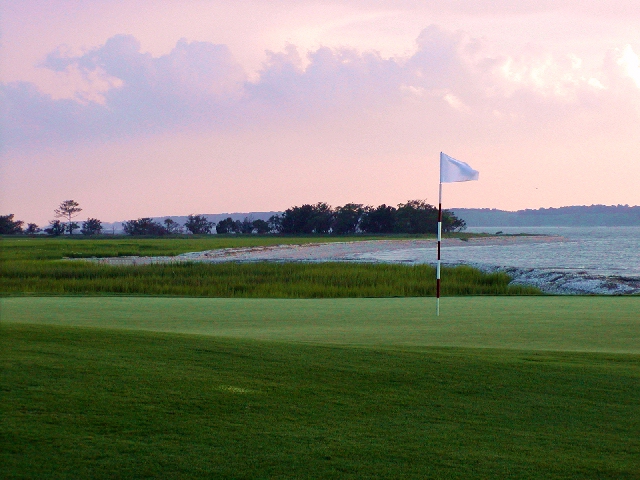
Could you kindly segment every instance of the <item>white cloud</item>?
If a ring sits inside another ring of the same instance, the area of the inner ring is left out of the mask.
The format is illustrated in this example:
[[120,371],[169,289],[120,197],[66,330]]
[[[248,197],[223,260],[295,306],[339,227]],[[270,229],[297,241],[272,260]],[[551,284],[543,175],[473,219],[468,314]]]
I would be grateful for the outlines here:
[[597,89],[598,89],[602,90],[606,88],[597,78],[592,77],[587,80],[588,85]]
[[469,113],[470,110],[468,106],[452,93],[446,93],[443,98],[452,108],[462,112]]
[[500,69],[501,73],[508,82],[512,84],[510,89],[530,89],[543,96],[554,96],[563,101],[574,101],[577,95],[585,86],[589,86],[601,89],[605,87],[592,75],[596,72],[586,70],[581,59],[572,53],[560,59],[548,54],[537,58],[533,57],[516,59],[508,57]]
[[401,91],[406,93],[409,95],[417,97],[421,97],[425,96],[427,92],[424,88],[420,87],[416,87],[412,85],[401,85],[400,87]]
[[618,51],[619,56],[617,62],[624,70],[625,72],[636,84],[640,89],[640,59],[631,46],[632,45],[627,45],[620,51]]

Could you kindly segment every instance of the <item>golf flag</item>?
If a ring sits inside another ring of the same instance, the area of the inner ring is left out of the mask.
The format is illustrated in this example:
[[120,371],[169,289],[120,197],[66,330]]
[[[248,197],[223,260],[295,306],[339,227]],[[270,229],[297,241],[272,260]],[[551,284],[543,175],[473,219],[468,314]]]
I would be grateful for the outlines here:
[[438,216],[437,243],[436,291],[436,315],[439,316],[440,310],[441,276],[441,251],[442,229],[442,183],[460,182],[478,180],[479,178],[479,172],[470,167],[467,163],[457,160],[441,152],[440,155],[440,174]]
[[457,160],[441,152],[440,157],[440,182],[445,183],[460,182],[478,180],[479,176],[479,172],[470,167],[467,163]]

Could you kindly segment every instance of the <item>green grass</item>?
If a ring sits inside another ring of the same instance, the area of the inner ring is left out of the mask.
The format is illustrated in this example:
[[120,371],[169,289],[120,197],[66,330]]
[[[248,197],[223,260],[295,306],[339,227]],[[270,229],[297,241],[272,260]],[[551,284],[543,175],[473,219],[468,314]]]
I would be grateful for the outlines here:
[[298,237],[276,236],[208,235],[190,235],[152,238],[140,237],[118,236],[86,237],[81,235],[60,237],[24,237],[8,236],[0,237],[0,249],[3,260],[53,260],[67,258],[114,257],[127,256],[170,256],[189,252],[228,248],[266,246],[284,244],[299,244],[323,242],[356,240],[360,237],[314,237],[310,236]]
[[[229,248],[317,243],[418,238],[434,238],[434,235],[359,235],[343,236],[325,235],[321,236],[241,235],[187,235],[155,238],[120,236],[87,237],[80,235],[57,237],[38,236],[34,237],[14,236],[0,236],[0,259],[5,260],[53,260],[65,258],[80,258],[134,256],[169,256],[198,251]],[[445,236],[466,239],[479,236],[487,236],[483,234],[456,233]]]
[[1,324],[2,400],[0,435],[0,475],[4,478],[525,478],[638,478],[640,459],[640,357],[636,355],[439,348],[359,348],[143,332],[5,323]]
[[[431,268],[394,265],[299,264],[155,265],[140,267],[112,267],[54,260],[76,239],[64,239],[45,254],[34,249],[3,251],[1,292],[101,293],[93,297],[0,297],[0,478],[640,478],[640,297],[443,297],[440,317],[434,317],[434,298],[337,298],[309,299],[129,297],[104,294],[135,292],[179,295],[325,297],[348,296],[430,295],[433,281]],[[485,276],[470,268],[446,270],[444,286],[461,289],[468,283],[481,284],[485,292],[508,293],[506,276]],[[167,254],[171,242],[158,246],[159,255]]]
[[311,300],[253,299],[107,297],[49,297],[43,298],[13,297],[0,299],[2,322],[30,323],[93,328],[126,329],[195,334],[260,340],[393,348],[438,346],[535,350],[632,353],[640,355],[640,297],[600,297],[535,296],[531,297],[449,297],[441,300],[441,317],[435,317],[435,298],[332,299]]
[[[77,261],[11,261],[0,266],[0,292],[7,294],[116,294],[206,296],[213,297],[288,298],[380,297],[401,296],[422,296],[435,295],[435,268],[425,265],[360,264],[348,263],[278,263],[268,262],[239,264],[232,262],[217,264],[195,263],[156,264],[140,266],[113,266]],[[509,285],[510,277],[504,273],[487,274],[465,266],[443,269],[443,295],[500,294],[538,294],[540,290],[530,287]]]

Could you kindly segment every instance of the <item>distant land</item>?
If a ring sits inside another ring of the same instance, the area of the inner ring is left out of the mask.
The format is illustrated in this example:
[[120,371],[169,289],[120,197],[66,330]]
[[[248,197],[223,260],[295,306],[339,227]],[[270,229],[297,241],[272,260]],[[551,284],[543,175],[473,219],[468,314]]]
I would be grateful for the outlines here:
[[[530,209],[515,211],[509,211],[486,208],[482,209],[456,208],[448,209],[465,221],[468,227],[551,226],[640,226],[640,206],[616,205],[618,206],[592,205],[590,206],[570,206],[555,208]],[[210,214],[203,214],[209,221],[216,222],[230,217],[234,220],[245,220],[243,218],[268,220],[271,216],[283,213],[278,211],[241,213],[243,212]],[[122,233],[122,222],[103,222],[104,233]],[[164,219],[169,218],[181,224],[186,223],[187,215],[182,216],[173,216],[151,217],[156,221],[163,223]]]
[[487,208],[483,209],[455,208],[450,209],[457,217],[463,219],[469,227],[487,227],[491,226],[501,227],[556,226],[640,226],[640,206],[616,205],[618,206],[592,205],[590,206],[570,206],[555,208],[530,209],[514,211],[507,211]]
[[[225,213],[213,214],[201,214],[209,221],[217,223],[220,221],[230,217],[234,220],[239,220],[241,221],[248,217],[251,220],[267,220],[272,216],[283,212],[272,212]],[[124,221],[118,222],[102,222],[105,233],[122,233],[123,229],[122,225]],[[173,216],[151,217],[154,221],[161,223],[166,219],[169,218],[183,226],[187,220],[187,215],[183,216]],[[213,232],[215,233],[215,228]]]

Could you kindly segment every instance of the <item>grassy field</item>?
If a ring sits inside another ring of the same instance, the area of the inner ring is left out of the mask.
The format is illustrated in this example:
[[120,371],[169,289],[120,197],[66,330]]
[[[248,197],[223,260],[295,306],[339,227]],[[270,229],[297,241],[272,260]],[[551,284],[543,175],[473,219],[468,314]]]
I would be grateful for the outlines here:
[[189,252],[228,248],[314,243],[323,242],[375,239],[380,237],[291,236],[199,235],[190,235],[154,238],[119,236],[88,237],[80,235],[75,236],[53,237],[42,236],[32,237],[4,236],[0,238],[0,255],[3,260],[54,260],[66,258],[116,257],[127,256],[170,256]]
[[[408,236],[349,237],[209,236],[186,236],[175,238],[148,239],[134,238],[6,238],[2,239],[2,257],[0,263],[0,294],[19,294],[87,295],[104,294],[129,295],[168,295],[253,298],[316,298],[361,297],[424,296],[435,295],[435,271],[431,266],[337,263],[263,263],[240,264],[232,262],[221,264],[191,263],[115,266],[62,259],[135,255],[167,255],[218,248],[327,241],[344,241],[370,239],[408,238]],[[509,295],[540,294],[536,288],[508,285],[511,279],[504,273],[485,274],[468,267],[444,269],[443,295]]]
[[158,298],[29,298],[1,298],[2,403],[0,435],[0,477],[9,478],[391,478],[638,478],[640,471],[640,346],[640,299],[589,297],[482,297],[445,299],[441,318],[433,316],[433,300],[417,298],[397,299],[261,300]]
[[[332,264],[192,264],[119,267],[62,261],[62,257],[125,255],[170,255],[191,250],[284,243],[282,237],[194,237],[174,239],[2,239],[0,318],[0,478],[640,478],[640,297],[454,296],[442,298],[440,318],[434,315],[433,270],[427,266]],[[488,275],[463,267],[444,271],[445,294],[478,293],[537,293],[510,287],[506,275]],[[307,298],[210,298],[204,297],[303,297]],[[403,297],[399,298],[320,298],[345,297]],[[120,296],[133,293],[165,296]],[[35,296],[43,293],[76,296]],[[298,236],[288,243],[303,243]]]
[[[317,243],[419,238],[423,239],[434,238],[434,235],[347,235],[343,236],[327,235],[318,236],[250,235],[186,235],[154,238],[121,236],[111,236],[89,237],[79,235],[59,237],[37,236],[0,236],[0,260],[52,260],[68,258],[114,257],[129,256],[170,256],[184,253],[225,248],[232,248]],[[488,235],[473,233],[453,233],[444,235],[448,238],[468,238]]]

